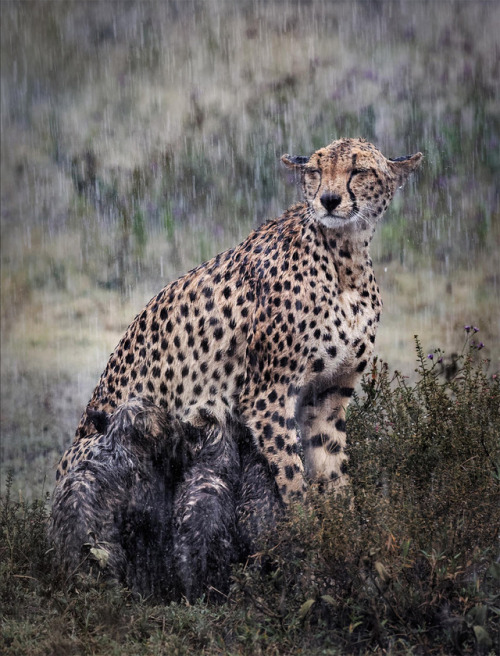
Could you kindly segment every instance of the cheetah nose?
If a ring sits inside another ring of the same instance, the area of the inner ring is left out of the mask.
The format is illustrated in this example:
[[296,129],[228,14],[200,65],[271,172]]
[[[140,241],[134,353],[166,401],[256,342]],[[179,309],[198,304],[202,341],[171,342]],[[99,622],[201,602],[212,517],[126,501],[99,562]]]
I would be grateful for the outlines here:
[[337,194],[331,193],[326,191],[320,198],[321,203],[328,212],[331,212],[336,209],[341,202],[341,197]]

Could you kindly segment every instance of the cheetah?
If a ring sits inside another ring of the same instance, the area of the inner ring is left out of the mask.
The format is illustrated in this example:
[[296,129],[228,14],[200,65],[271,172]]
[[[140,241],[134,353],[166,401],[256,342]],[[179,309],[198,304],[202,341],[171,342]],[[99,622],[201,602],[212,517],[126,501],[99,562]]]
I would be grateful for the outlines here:
[[369,253],[370,241],[396,190],[421,163],[422,153],[387,160],[377,148],[363,139],[340,139],[306,157],[282,156],[285,166],[301,173],[304,200],[252,232],[241,244],[222,253],[164,287],[135,318],[112,354],[79,424],[73,445],[61,460],[57,473],[58,486],[68,473],[91,456],[103,434],[96,429],[100,412],[110,414],[132,398],[144,398],[176,419],[200,430],[218,429],[229,436],[236,426],[246,430],[267,462],[284,504],[304,495],[309,480],[334,489],[347,481],[345,412],[355,386],[371,357],[382,304]]
[[55,571],[70,575],[75,574],[96,576],[125,585],[136,594],[163,601],[178,601],[184,597],[192,603],[203,594],[208,601],[222,602],[229,591],[231,566],[238,562],[244,562],[255,550],[259,536],[274,526],[283,509],[276,485],[263,456],[258,451],[248,431],[237,427],[223,431],[215,423],[209,428],[199,429],[169,416],[161,409],[143,397],[136,397],[120,405],[111,415],[101,412],[92,417],[100,434],[94,434],[92,450],[61,479],[54,492],[48,537],[53,547]]

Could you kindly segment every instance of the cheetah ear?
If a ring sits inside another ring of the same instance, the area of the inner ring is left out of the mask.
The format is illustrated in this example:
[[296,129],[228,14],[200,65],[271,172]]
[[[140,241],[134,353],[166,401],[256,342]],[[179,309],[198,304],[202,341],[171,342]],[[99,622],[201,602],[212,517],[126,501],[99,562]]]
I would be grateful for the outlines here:
[[287,168],[295,169],[293,168],[301,168],[309,161],[309,157],[299,156],[292,156],[288,154],[284,154],[281,158],[281,160]]
[[423,158],[423,154],[419,151],[418,153],[411,155],[388,160],[389,166],[396,177],[398,186],[402,186],[412,172],[418,168]]

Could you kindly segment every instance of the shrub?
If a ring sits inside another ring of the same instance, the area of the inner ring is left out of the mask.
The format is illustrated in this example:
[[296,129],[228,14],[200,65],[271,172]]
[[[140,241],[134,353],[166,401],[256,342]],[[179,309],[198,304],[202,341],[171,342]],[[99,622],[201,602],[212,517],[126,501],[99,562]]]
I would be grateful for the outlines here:
[[261,550],[245,565],[234,569],[234,581],[226,604],[220,608],[204,603],[154,606],[121,588],[100,581],[52,579],[46,532],[47,508],[44,502],[29,504],[12,500],[8,484],[0,515],[0,599],[2,606],[3,649],[5,653],[180,654],[341,654],[376,653],[407,654],[492,654],[500,632],[499,564],[496,551],[500,521],[500,387],[498,375],[489,375],[486,362],[476,362],[481,345],[473,343],[474,331],[470,328],[463,355],[446,358],[439,350],[427,356],[416,339],[418,367],[415,383],[375,360],[350,408],[348,419],[352,489],[341,495],[323,494],[312,488],[307,503],[294,505],[277,530],[264,539]]
[[488,376],[486,362],[475,363],[468,347],[479,348],[468,339],[463,354],[447,361],[439,350],[426,356],[417,337],[418,379],[414,385],[398,372],[390,376],[388,366],[375,360],[371,372],[364,376],[361,393],[355,397],[348,416],[352,497],[311,493],[307,507],[297,506],[284,523],[277,539],[273,536],[262,553],[272,574],[261,578],[242,570],[237,578],[240,588],[257,607],[265,605],[289,628],[306,630],[319,645],[331,642],[350,652],[376,649],[407,653],[416,647],[418,652],[464,653],[487,652],[498,637],[500,565],[495,560],[500,520],[500,390],[498,375]]

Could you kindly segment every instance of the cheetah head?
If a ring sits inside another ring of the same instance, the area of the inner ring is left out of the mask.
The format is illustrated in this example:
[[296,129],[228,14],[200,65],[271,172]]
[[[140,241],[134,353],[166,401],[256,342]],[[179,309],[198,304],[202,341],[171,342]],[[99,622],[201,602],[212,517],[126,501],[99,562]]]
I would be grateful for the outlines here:
[[342,229],[372,230],[387,208],[397,188],[403,185],[410,173],[418,167],[423,157],[421,153],[395,159],[386,159],[379,150],[363,139],[340,139],[317,151],[309,157],[293,157],[289,155],[283,155],[282,160],[288,168],[300,169],[305,199],[317,220],[327,228]]

